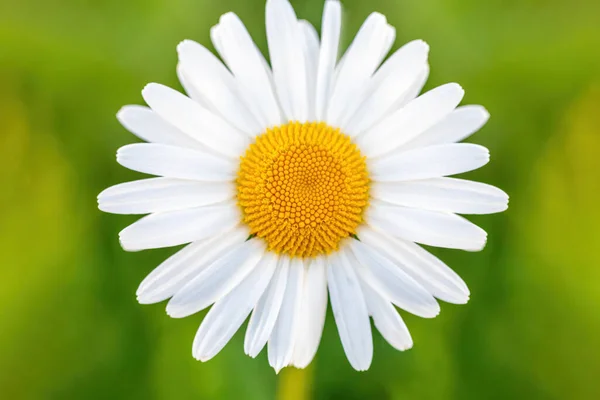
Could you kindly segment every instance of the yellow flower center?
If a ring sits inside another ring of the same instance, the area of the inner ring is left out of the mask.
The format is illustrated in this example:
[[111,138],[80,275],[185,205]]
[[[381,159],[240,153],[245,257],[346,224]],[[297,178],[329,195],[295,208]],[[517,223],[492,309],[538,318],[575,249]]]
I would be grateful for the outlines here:
[[264,239],[271,251],[295,257],[312,257],[337,250],[341,240],[355,232],[362,219],[363,212],[369,201],[369,181],[365,159],[350,138],[339,131],[323,123],[289,123],[269,130],[257,137],[255,142],[249,146],[241,160],[237,180],[237,201],[243,213],[243,220],[250,228],[252,234]]

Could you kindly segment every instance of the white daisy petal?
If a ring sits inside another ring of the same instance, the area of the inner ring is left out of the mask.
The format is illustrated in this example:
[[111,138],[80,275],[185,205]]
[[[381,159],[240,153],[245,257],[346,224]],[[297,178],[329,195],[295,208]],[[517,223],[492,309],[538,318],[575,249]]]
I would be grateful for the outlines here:
[[381,60],[384,60],[387,55],[390,51],[395,41],[396,37],[396,29],[392,26],[388,24],[387,28],[386,36],[384,42],[382,47],[381,45],[381,57],[380,55]]
[[164,120],[148,107],[132,105],[123,106],[117,114],[117,118],[124,127],[141,139],[147,142],[192,148],[197,148],[201,146],[199,143]]
[[203,46],[191,40],[184,40],[177,47],[181,67],[184,72],[185,79],[190,83],[184,87],[191,86],[193,90],[201,93],[212,111],[220,115],[227,121],[241,131],[255,135],[262,132],[262,128],[241,100],[236,80],[233,76],[216,56]]
[[317,72],[316,91],[316,118],[319,122],[325,119],[330,96],[334,82],[335,65],[337,60],[341,27],[341,6],[339,0],[326,0],[322,20],[322,43],[320,49]]
[[480,129],[486,123],[489,118],[489,114],[484,107],[476,105],[469,105],[459,107],[435,125],[417,137],[402,146],[402,150],[412,149],[414,148],[442,144],[459,142],[468,137]]
[[177,76],[180,83],[188,97],[198,103],[205,108],[209,108],[209,103],[205,97],[201,93],[191,82],[188,72],[184,70],[181,63],[178,63],[176,69]]
[[501,212],[508,208],[508,195],[501,190],[488,184],[453,178],[433,178],[429,179],[406,182],[375,182],[371,187],[370,193],[373,198],[385,201],[397,205],[463,214],[485,214]]
[[121,231],[119,235],[122,247],[128,251],[134,251],[175,246],[196,241],[233,228],[240,222],[240,213],[236,204],[231,202],[217,205],[151,214],[142,218]]
[[207,314],[196,334],[193,345],[193,356],[200,361],[207,361],[216,355],[229,341],[248,316],[265,290],[271,279],[277,263],[277,256],[268,252],[243,281],[223,298],[217,301]]
[[250,239],[239,245],[229,253],[224,255],[203,269],[171,298],[166,309],[168,315],[174,318],[182,318],[193,314],[202,310],[229,293],[234,288],[255,268],[265,252],[264,242]]
[[166,145],[150,143],[136,143],[121,147],[117,152],[117,162],[127,168],[139,172],[172,178],[187,179],[211,182],[219,182],[232,181],[235,177],[237,167],[235,162],[223,158],[198,149],[188,149]]
[[374,325],[389,344],[398,350],[403,351],[411,348],[413,344],[412,338],[403,320],[391,302],[385,298],[378,292],[365,283],[361,286],[369,313],[373,319]]
[[170,298],[202,270],[213,262],[248,239],[248,229],[244,227],[237,227],[233,229],[190,244],[170,257],[152,271],[141,283],[136,293],[138,301],[142,304],[156,303]]
[[344,133],[353,137],[371,127],[389,113],[394,104],[408,92],[421,73],[426,64],[429,47],[426,43],[420,40],[415,40],[405,45],[396,51],[381,67],[374,75],[369,84],[366,93],[366,99],[348,123],[343,126]]
[[367,212],[367,221],[369,225],[378,230],[387,232],[391,235],[415,242],[437,247],[453,248],[471,251],[480,251],[485,245],[487,236],[485,231],[464,218],[451,213],[442,212],[388,205],[377,202],[373,202]]
[[293,8],[287,0],[267,0],[266,9],[266,24],[267,38],[276,92],[287,120],[305,122],[308,116],[308,102],[306,65],[303,51],[298,51],[304,47],[304,39]]
[[372,13],[363,24],[346,53],[337,73],[334,88],[329,103],[326,121],[333,126],[342,126],[347,119],[352,117],[360,103],[365,90],[372,75],[380,64],[389,49],[389,39],[393,30],[387,23],[384,15],[377,13]]
[[427,179],[459,174],[480,168],[489,162],[489,151],[483,146],[467,143],[453,143],[419,148],[403,152],[395,153],[382,159],[370,160],[369,168],[373,181],[388,182],[394,182]]
[[222,34],[223,30],[220,24],[218,23],[210,28],[210,35],[211,41],[215,49],[220,56],[224,63],[228,68],[231,72],[231,68],[228,65],[225,55],[227,50],[223,44]]
[[[380,52],[380,60],[378,66],[385,58],[391,49],[396,36],[396,31],[394,27],[386,23],[386,29],[382,36],[381,46],[379,46]],[[336,67],[335,74],[335,79],[336,83],[340,72],[344,67],[345,62],[350,51],[345,51]],[[347,108],[345,112],[345,116],[342,120],[344,121],[353,116],[360,102],[359,103],[354,102],[352,107]],[[368,86],[368,82],[361,87],[359,94],[360,101],[365,97]],[[371,75],[378,69],[376,67]],[[372,14],[378,14],[377,12]]]
[[392,106],[392,110],[397,110],[403,107],[413,100],[417,98],[423,89],[428,79],[430,70],[428,63],[422,69],[420,73],[407,92],[404,93],[402,97],[398,99],[394,105]]
[[306,58],[307,66],[309,66],[313,73],[313,78],[306,81],[314,86],[316,82],[316,75],[319,59],[320,45],[318,32],[314,26],[307,20],[298,20],[299,25],[303,40]]
[[405,106],[378,123],[366,132],[356,138],[356,143],[367,157],[376,157],[390,152],[421,134],[448,115],[460,103],[465,91],[457,84],[451,83],[436,88],[422,95]]
[[272,86],[270,73],[262,55],[252,40],[241,20],[234,13],[228,13],[221,16],[219,25],[211,30],[211,36],[213,43],[231,71],[239,84],[241,94],[247,106],[264,129],[281,124],[282,119]]
[[294,353],[291,364],[298,368],[305,368],[313,359],[319,345],[325,321],[327,304],[327,288],[326,267],[325,258],[318,257],[305,266],[306,269],[301,304],[299,328],[295,344]]
[[281,256],[274,275],[271,280],[269,286],[266,290],[256,306],[253,312],[249,322],[245,337],[244,348],[245,353],[251,357],[255,358],[266,344],[276,323],[287,285],[289,269],[289,258]]
[[235,158],[244,151],[251,141],[247,136],[230,125],[220,117],[179,92],[160,84],[151,83],[147,85],[142,92],[145,101],[156,113],[188,135],[219,154]]
[[339,252],[328,256],[327,279],[332,309],[342,344],[346,355],[352,367],[360,372],[368,369],[372,360],[373,347],[371,329],[367,307],[362,292],[359,280],[350,261]]
[[316,86],[316,78],[319,59],[319,40],[317,32],[310,22],[301,19],[298,23],[299,23],[304,45],[304,54],[306,66],[306,76],[308,99],[307,97],[308,107],[307,113],[309,121],[314,121],[316,118],[315,108]]
[[[385,257],[383,257],[369,247],[357,240],[351,240],[348,245],[357,261],[355,268],[361,278],[375,290],[379,293],[384,294],[386,298],[397,306],[411,313],[424,318],[433,318],[439,314],[440,308],[435,298],[416,281]],[[347,257],[352,257],[347,252]]]
[[119,184],[106,189],[98,195],[98,205],[100,210],[117,214],[143,214],[184,209],[215,204],[229,200],[233,200],[235,196],[235,188],[232,182],[219,182],[209,183],[167,178],[151,178]]
[[357,231],[361,242],[379,252],[391,260],[434,296],[449,303],[464,304],[469,300],[469,291],[467,286],[464,282],[454,271],[433,255],[415,243],[375,231],[369,227],[363,226]]
[[[377,122],[380,122],[408,104],[420,94],[429,76],[429,66],[425,64],[416,78],[407,90],[402,93],[400,97],[396,100],[387,112],[381,116]],[[354,122],[360,124],[361,122],[356,115],[351,124],[348,124],[350,130],[358,135],[362,134],[367,129],[357,129],[353,127]],[[370,117],[363,113],[364,118],[368,118]],[[357,111],[362,114],[362,108]],[[372,129],[372,126],[368,127]],[[404,146],[400,147],[404,149]]]
[[305,275],[304,262],[298,258],[294,258],[289,261],[289,274],[284,297],[281,306],[277,320],[268,343],[268,355],[269,363],[277,373],[284,367],[290,364],[294,352],[295,338],[299,328],[301,300],[302,300],[304,276]]

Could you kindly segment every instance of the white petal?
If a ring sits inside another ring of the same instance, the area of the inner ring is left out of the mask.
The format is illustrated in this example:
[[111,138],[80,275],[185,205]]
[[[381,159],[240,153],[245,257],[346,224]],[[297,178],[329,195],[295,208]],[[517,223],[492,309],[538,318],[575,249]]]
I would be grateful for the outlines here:
[[326,121],[331,125],[337,127],[342,126],[347,119],[352,117],[363,98],[366,88],[371,77],[385,56],[386,47],[389,51],[389,39],[393,28],[389,27],[384,16],[378,13],[372,13],[365,21],[346,53],[338,71],[328,108]]
[[332,308],[340,338],[347,357],[352,367],[359,371],[367,370],[371,364],[373,349],[371,329],[367,307],[361,289],[359,279],[356,274],[348,259],[339,252],[329,256],[329,263],[327,267],[327,280]]
[[117,162],[127,168],[139,172],[172,178],[187,179],[212,182],[232,181],[235,177],[237,163],[201,150],[195,150],[153,143],[137,143],[121,147],[117,152]]
[[301,306],[299,327],[294,350],[294,355],[291,364],[298,368],[305,368],[313,359],[319,345],[325,321],[327,302],[327,293],[326,264],[324,259],[320,257],[313,260],[310,264],[305,266],[306,270],[305,275]]
[[251,312],[270,281],[276,266],[277,257],[271,253],[267,253],[244,280],[228,294],[214,304],[204,319],[195,337],[193,345],[193,356],[200,361],[207,361],[216,355],[229,341]]
[[211,110],[220,115],[227,121],[241,131],[256,135],[263,130],[241,99],[236,80],[223,64],[205,47],[191,40],[185,40],[178,45],[177,49],[181,67],[189,84],[205,98]]
[[374,324],[386,341],[396,349],[402,351],[406,350],[412,347],[413,343],[411,336],[404,322],[392,303],[367,284],[361,285],[369,313],[373,317]]
[[308,54],[307,64],[312,65],[314,70],[315,74],[318,66],[320,46],[318,33],[313,25],[309,21],[305,20],[298,20],[299,25],[303,39],[304,44],[307,51],[305,54]]
[[160,302],[171,297],[207,266],[248,239],[248,229],[241,226],[234,229],[190,244],[167,259],[150,273],[141,283],[136,293],[138,301],[142,304],[148,304]]
[[422,69],[420,73],[407,92],[405,92],[401,98],[397,100],[395,104],[392,106],[392,110],[397,110],[403,107],[416,98],[420,94],[428,79],[430,70],[428,63]]
[[[363,280],[377,292],[383,294],[386,298],[397,306],[411,313],[424,318],[432,318],[438,315],[440,310],[439,305],[433,296],[400,268],[395,265],[388,259],[383,257],[371,248],[356,240],[350,240],[348,245],[356,259],[355,269]],[[347,253],[347,257],[351,259],[351,255]]]
[[[277,373],[284,367],[290,364],[293,354],[296,335],[299,328],[300,314],[300,310],[304,277],[304,269],[303,260],[296,258],[289,260],[289,273],[285,293],[279,314],[268,343],[268,355],[269,363]],[[280,257],[283,259],[288,257]]]
[[286,0],[267,0],[266,9],[266,24],[267,38],[276,92],[283,110],[288,120],[306,122],[308,117],[308,101],[306,64],[303,50],[304,44],[304,39],[294,11],[290,3]]
[[[416,78],[410,86],[394,103],[386,113],[382,115],[378,122],[380,122],[389,117],[415,99],[421,92],[429,76],[429,66],[425,64]],[[349,130],[354,131],[355,129],[353,123],[361,124],[360,116],[355,115],[352,122],[347,124]],[[360,130],[356,129],[355,135],[361,135],[365,130]],[[360,108],[358,113],[362,114],[366,119],[367,117]],[[368,127],[372,129],[372,126]],[[400,147],[404,149],[404,146]]]
[[246,354],[253,358],[257,356],[265,345],[270,337],[278,316],[285,292],[287,284],[289,268],[289,259],[281,256],[274,275],[268,287],[256,306],[250,319],[246,333],[244,345],[244,350]]
[[252,40],[241,20],[234,13],[228,13],[221,16],[219,24],[211,30],[211,37],[216,48],[238,82],[241,94],[247,106],[264,129],[278,125],[282,122],[280,111],[273,89],[269,70],[262,55]]
[[249,137],[230,125],[220,117],[179,92],[161,84],[151,83],[143,89],[142,94],[148,105],[159,115],[167,121],[215,152],[231,157],[236,158],[246,149],[250,142]]
[[367,226],[363,226],[357,231],[361,242],[375,249],[395,263],[433,295],[441,300],[452,303],[463,304],[469,300],[469,291],[467,286],[461,278],[451,269],[440,260],[424,249],[412,242],[408,241],[375,231]]
[[188,72],[184,70],[181,63],[178,63],[176,67],[176,72],[179,80],[187,96],[205,108],[209,108],[209,103],[199,90],[192,84]]
[[407,93],[418,78],[423,68],[426,64],[429,47],[426,43],[420,40],[415,40],[398,49],[380,68],[369,82],[365,101],[359,108],[356,113],[343,128],[344,132],[352,137],[370,128],[388,114],[395,103]]
[[238,207],[234,202],[210,206],[150,214],[140,219],[123,230],[119,233],[120,241],[123,248],[128,251],[133,251],[156,248],[170,247],[192,242],[232,229],[242,220]]
[[356,143],[364,154],[369,157],[377,157],[388,153],[421,134],[448,115],[460,103],[465,91],[457,84],[451,83],[436,88],[424,94],[378,123],[356,139]]
[[335,65],[337,60],[341,25],[341,6],[339,0],[327,0],[325,3],[321,28],[322,36],[317,73],[316,94],[316,117],[317,121],[321,121],[325,119],[327,107],[332,89],[333,90]]
[[199,148],[199,143],[164,120],[148,107],[133,105],[123,106],[117,114],[117,118],[122,125],[128,130],[146,142],[163,144],[184,147]]
[[381,46],[381,57],[380,55],[381,60],[384,60],[387,55],[390,51],[393,45],[396,38],[396,29],[392,26],[388,24],[387,26],[387,30],[386,35],[383,46]]
[[485,245],[487,236],[485,231],[462,217],[449,213],[396,206],[373,202],[368,210],[366,220],[373,228],[397,237],[431,246],[461,249],[471,251],[480,251]]
[[316,86],[316,78],[319,59],[319,40],[317,32],[310,22],[303,20],[298,21],[303,38],[304,48],[304,52],[306,67],[308,102],[308,120],[313,122],[316,118],[315,108]]
[[489,114],[484,107],[476,105],[468,105],[457,108],[442,120],[428,130],[402,146],[402,150],[441,144],[459,142],[468,137],[480,129],[486,123],[489,118]]
[[508,195],[501,190],[488,184],[453,178],[433,178],[424,180],[405,182],[377,182],[371,185],[370,195],[374,198],[398,205],[410,207],[464,214],[486,214],[500,212],[506,210],[508,206]]
[[441,177],[463,173],[480,168],[489,162],[489,151],[483,146],[467,143],[457,143],[432,146],[396,153],[381,159],[371,160],[368,167],[373,181],[390,182],[407,181]]
[[223,182],[209,183],[167,178],[152,178],[115,185],[105,190],[98,195],[99,210],[119,214],[143,214],[166,211],[170,211],[216,204],[228,200],[232,200],[235,196],[235,188],[232,182]]
[[171,298],[166,308],[167,314],[174,318],[180,318],[188,316],[202,310],[229,293],[235,287],[253,270],[265,253],[264,241],[250,239],[212,263],[201,271]]

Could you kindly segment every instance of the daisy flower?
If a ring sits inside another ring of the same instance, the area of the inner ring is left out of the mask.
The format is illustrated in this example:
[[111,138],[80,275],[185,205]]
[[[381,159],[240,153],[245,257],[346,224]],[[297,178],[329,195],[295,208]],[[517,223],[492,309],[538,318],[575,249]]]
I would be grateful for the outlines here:
[[468,302],[470,292],[460,276],[418,244],[475,251],[483,249],[487,232],[456,214],[484,214],[505,211],[509,199],[503,191],[486,184],[447,177],[480,168],[490,160],[486,147],[458,142],[477,131],[489,118],[482,106],[459,106],[464,90],[456,83],[442,85],[418,96],[428,76],[428,45],[420,40],[409,42],[384,61],[395,40],[395,31],[380,13],[370,14],[343,56],[338,60],[342,6],[335,0],[325,1],[320,37],[309,22],[298,19],[288,0],[266,0],[266,26],[270,63],[266,61],[239,18],[233,13],[224,14],[209,33],[220,59],[200,44],[186,39],[178,45],[178,75],[187,95],[153,82],[141,91],[147,106],[123,106],[117,117],[124,127],[148,143],[128,144],[117,151],[117,161],[127,168],[158,177],[120,184],[104,190],[98,197],[100,210],[120,214],[148,214],[119,233],[121,245],[128,252],[188,244],[153,270],[138,288],[137,297],[142,305],[169,300],[166,309],[169,316],[180,319],[210,307],[193,341],[193,356],[203,362],[217,355],[249,316],[244,343],[245,353],[254,358],[267,346],[269,363],[278,373],[284,366],[307,367],[318,349],[329,299],[345,355],[355,370],[369,369],[373,351],[370,317],[384,338],[398,351],[412,347],[413,341],[396,307],[425,318],[433,318],[441,311],[436,299],[459,304]]

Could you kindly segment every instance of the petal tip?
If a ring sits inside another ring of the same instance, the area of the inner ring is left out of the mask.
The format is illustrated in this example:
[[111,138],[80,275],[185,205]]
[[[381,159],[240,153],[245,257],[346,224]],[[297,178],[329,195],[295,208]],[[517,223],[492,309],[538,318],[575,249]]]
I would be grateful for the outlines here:
[[425,63],[426,65],[428,56],[429,56],[430,48],[429,44],[425,41],[421,39],[417,39],[416,42],[417,42],[421,52],[422,56],[424,59],[424,65]]
[[367,18],[365,21],[365,23],[370,20],[373,20],[373,22],[376,22],[380,24],[384,24],[387,25],[387,19],[385,15],[379,12],[372,12]]
[[488,121],[490,117],[490,113],[489,112],[485,107],[480,105],[480,110],[482,114],[482,120],[484,121],[483,124],[484,124]]
[[192,354],[194,358],[198,361],[202,362],[206,362],[213,358],[213,355],[207,354],[205,353],[205,349],[202,349],[202,344],[199,345],[192,349]]
[[463,87],[459,84],[454,82],[446,84],[448,85],[446,86],[453,91],[454,91],[462,97],[462,95],[463,97],[465,92]]
[[123,106],[117,111],[116,116],[117,120],[122,124],[127,115],[129,111],[131,106],[127,105]]
[[366,372],[370,367],[370,361],[368,365],[361,365],[353,366],[354,369],[359,372]]
[[111,213],[110,208],[111,207],[107,207],[106,203],[103,202],[103,199],[98,198],[97,201],[97,208],[101,211],[107,213]]
[[190,39],[184,39],[178,43],[177,47],[177,51],[179,52],[187,47],[194,46],[196,45],[196,42]]
[[233,12],[230,11],[230,12],[223,13],[219,19],[219,24],[225,24],[238,20],[238,19],[237,15]]
[[139,249],[132,246],[128,239],[122,236],[126,236],[122,233],[128,228],[125,228],[124,230],[119,233],[119,242],[123,250],[130,252],[140,251],[139,250]]
[[159,91],[166,89],[164,88],[171,89],[163,85],[158,83],[152,82],[145,85],[141,92],[142,96],[146,102],[147,103],[149,103],[149,98],[157,94],[156,92]]
[[170,303],[168,303],[166,308],[165,310],[167,315],[172,318],[182,318],[182,317],[179,312],[179,310]]
[[143,96],[154,89],[155,88],[161,84],[150,82],[145,85],[141,92]]
[[279,366],[272,366],[272,367],[274,370],[277,376],[279,373],[283,368],[284,367]]
[[440,314],[441,310],[440,306],[438,302],[434,300],[435,302],[435,306],[433,306],[425,312],[424,312],[418,316],[420,316],[424,318],[431,319],[435,318]]
[[430,47],[427,42],[422,39],[416,39],[406,44],[408,45],[421,48],[422,50],[423,51],[428,53],[430,49]]
[[485,247],[487,243],[487,233],[485,233],[483,237],[481,239],[479,243],[477,243],[477,245],[472,248],[466,249],[464,250],[471,252],[477,252],[482,251]]
[[414,344],[411,337],[409,342],[402,345],[398,347],[398,350],[401,351],[406,351],[412,349],[412,348]]
[[469,302],[470,298],[469,294],[466,294],[460,295],[457,294],[444,300],[445,302],[453,304],[462,305],[466,304]]
[[136,294],[136,301],[140,304],[145,305],[151,304],[155,303],[151,301],[142,294],[138,294],[137,296]]

